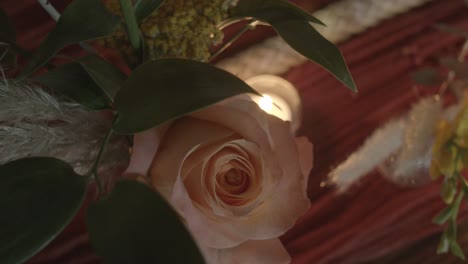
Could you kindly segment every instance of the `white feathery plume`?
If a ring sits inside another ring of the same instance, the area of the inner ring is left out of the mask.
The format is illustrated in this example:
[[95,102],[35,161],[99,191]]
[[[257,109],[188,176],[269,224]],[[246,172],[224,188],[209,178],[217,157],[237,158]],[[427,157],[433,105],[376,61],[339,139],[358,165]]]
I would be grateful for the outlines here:
[[[54,96],[40,88],[28,86],[20,83],[15,83],[11,81],[7,84],[0,81],[0,164],[21,158],[33,156],[46,156],[59,158],[71,164],[79,174],[83,174],[89,170],[95,158],[106,133],[111,128],[111,121],[104,113],[88,111],[79,104],[67,102]],[[105,174],[112,173],[110,169],[114,169],[120,166],[126,166],[128,161],[128,145],[123,137],[112,139],[105,153],[101,164],[100,171],[105,168]]]
[[374,132],[357,151],[353,153],[343,162],[329,173],[329,181],[335,184],[339,191],[344,191],[354,183],[371,171],[378,165],[387,159],[393,153],[399,149],[403,142],[403,138],[404,130],[407,120],[403,118],[399,118],[390,121]]
[[431,147],[433,142],[435,127],[441,116],[442,108],[439,98],[431,96],[420,100],[412,106],[408,116],[408,121],[405,129],[404,138],[404,143],[396,158],[392,172],[385,174],[389,180],[396,183],[403,184],[412,184],[425,181],[430,179],[427,170],[431,161]]
[[[351,154],[348,158],[328,174],[329,181],[335,185],[339,191],[344,191],[368,173],[378,166],[384,176],[393,182],[401,184],[416,184],[425,180],[428,175],[428,170],[430,163],[430,151],[435,123],[442,117],[452,121],[461,108],[461,104],[454,105],[449,107],[442,112],[440,102],[431,98],[425,98],[413,105],[409,113],[401,118],[389,121],[383,126],[375,131],[358,150]],[[399,174],[396,174],[397,168]]]

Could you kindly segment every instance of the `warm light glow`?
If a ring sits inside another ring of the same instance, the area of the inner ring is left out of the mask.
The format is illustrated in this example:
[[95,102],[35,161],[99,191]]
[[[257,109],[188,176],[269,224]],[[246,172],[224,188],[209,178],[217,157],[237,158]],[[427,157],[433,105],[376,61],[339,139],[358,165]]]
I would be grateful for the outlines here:
[[274,107],[273,101],[269,95],[263,95],[260,99],[258,105],[259,103],[260,108],[265,111],[269,113],[273,109],[273,105]]
[[292,113],[290,107],[286,101],[280,97],[273,94],[263,94],[262,97],[257,96],[253,95],[251,97],[254,102],[264,111],[269,114],[277,117],[285,121],[292,121]]
[[262,95],[260,96],[251,94],[250,97],[263,111],[280,119],[291,122],[291,130],[294,134],[300,124],[301,116],[301,103],[299,95],[293,85],[286,80],[280,77],[271,75],[258,75],[246,80],[249,85]]

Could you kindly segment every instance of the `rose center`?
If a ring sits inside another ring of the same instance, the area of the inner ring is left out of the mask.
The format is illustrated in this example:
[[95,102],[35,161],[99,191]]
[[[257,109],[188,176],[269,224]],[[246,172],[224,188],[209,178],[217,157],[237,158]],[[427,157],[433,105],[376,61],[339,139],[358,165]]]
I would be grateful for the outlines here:
[[245,180],[246,175],[244,173],[240,173],[237,171],[233,169],[232,169],[228,171],[224,176],[226,183],[233,186],[238,186],[242,184]]
[[217,175],[217,184],[216,193],[221,200],[227,204],[232,205],[240,205],[246,202],[243,198],[239,196],[246,192],[250,185],[250,181],[249,176],[246,172],[237,168],[230,168],[223,172],[222,172]]

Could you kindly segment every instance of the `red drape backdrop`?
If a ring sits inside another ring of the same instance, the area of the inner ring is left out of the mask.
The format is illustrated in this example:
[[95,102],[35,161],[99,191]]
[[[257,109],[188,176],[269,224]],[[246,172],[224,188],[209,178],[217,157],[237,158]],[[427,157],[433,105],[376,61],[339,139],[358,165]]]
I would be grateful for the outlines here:
[[[419,188],[402,188],[387,182],[377,173],[370,174],[359,184],[339,197],[331,187],[320,188],[319,184],[324,180],[331,167],[336,165],[360,145],[371,132],[389,118],[407,110],[411,103],[430,91],[415,87],[408,76],[410,72],[424,65],[436,65],[438,58],[443,55],[454,55],[464,40],[435,30],[433,24],[441,22],[468,29],[468,9],[461,0],[438,0],[404,14],[388,20],[380,25],[354,37],[340,45],[360,92],[356,95],[352,94],[329,74],[314,64],[308,63],[296,67],[283,75],[298,88],[304,103],[304,120],[300,134],[308,136],[315,145],[315,165],[309,180],[309,194],[313,206],[291,231],[281,238],[293,258],[293,263],[361,263],[368,262],[391,263],[453,263],[456,259],[446,256],[436,257],[435,249],[440,228],[431,223],[431,218],[444,207],[439,197],[439,183],[435,182]],[[101,263],[87,242],[88,238],[84,230],[84,210],[82,210],[65,231],[43,251],[28,263],[32,264],[47,263]],[[19,42],[27,48],[37,46],[54,23],[34,0],[1,0],[0,5],[13,19],[18,32]],[[272,33],[268,30],[261,33],[251,32],[227,53],[232,53],[247,46]],[[307,8],[317,8],[333,1],[327,0],[303,0],[294,1]],[[468,253],[467,232],[462,233],[462,247]],[[61,9],[65,6],[67,1],[51,1]],[[467,210],[463,206],[462,218],[468,218]]]

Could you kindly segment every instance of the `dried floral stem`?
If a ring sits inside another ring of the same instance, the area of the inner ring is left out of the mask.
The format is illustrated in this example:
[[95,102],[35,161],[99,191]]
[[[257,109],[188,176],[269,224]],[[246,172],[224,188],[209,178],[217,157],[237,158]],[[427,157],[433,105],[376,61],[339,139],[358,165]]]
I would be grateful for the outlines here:
[[209,60],[210,61],[211,61],[218,56],[229,47],[238,39],[245,33],[250,30],[255,28],[259,21],[255,19],[251,19],[244,27],[243,26],[239,32],[238,32],[227,42],[213,54]]
[[60,14],[53,6],[48,0],[38,0],[39,3],[43,8],[51,17],[54,21],[58,21],[59,17],[60,19]]
[[[449,71],[447,78],[441,85],[438,92],[439,96],[442,96],[447,90],[455,79],[455,72],[453,71]],[[463,45],[457,57],[457,59],[459,62],[463,62],[468,53],[468,40],[466,40]]]
[[141,47],[141,42],[140,31],[137,20],[135,16],[134,7],[131,1],[129,0],[120,0],[120,6],[123,16],[125,20],[125,24],[127,29],[127,34],[129,38],[130,42],[132,46],[135,50],[139,50]]

